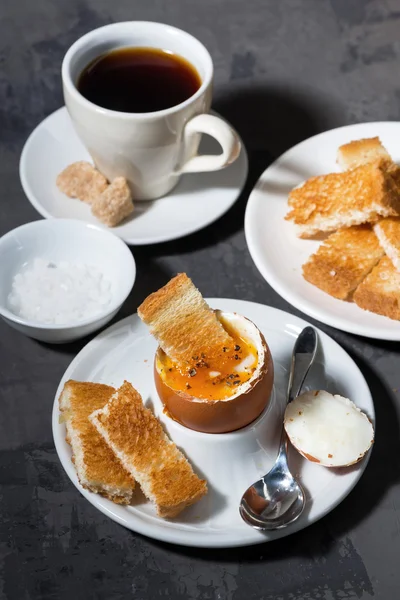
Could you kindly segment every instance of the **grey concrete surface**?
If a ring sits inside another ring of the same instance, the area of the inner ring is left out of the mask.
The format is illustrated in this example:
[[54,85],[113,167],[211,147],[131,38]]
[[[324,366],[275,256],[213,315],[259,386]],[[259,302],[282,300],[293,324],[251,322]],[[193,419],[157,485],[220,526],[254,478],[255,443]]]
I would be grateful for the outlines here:
[[[23,223],[40,218],[23,195],[18,176],[18,158],[27,135],[43,118],[62,105],[60,66],[65,51],[77,37],[97,26],[118,20],[143,19],[162,21],[182,27],[201,39],[212,52],[216,69],[214,107],[237,126],[248,148],[251,168],[247,189],[235,207],[219,222],[194,235],[175,242],[133,250],[138,264],[137,284],[118,317],[129,315],[143,298],[177,271],[187,270],[205,295],[240,298],[261,302],[299,314],[265,283],[252,263],[243,235],[243,218],[247,195],[260,173],[285,149],[314,133],[351,122],[400,119],[400,2],[391,0],[0,0],[0,235]],[[312,527],[284,540],[251,548],[215,551],[196,550],[162,544],[131,533],[103,516],[83,499],[67,478],[54,451],[50,420],[55,390],[64,370],[86,341],[55,348],[24,337],[0,322],[0,598],[10,600],[52,599],[85,600],[94,598],[151,600],[159,597],[201,600],[323,600],[368,599],[395,600],[400,597],[400,528],[399,345],[364,339],[321,326],[353,356],[366,376],[375,398],[378,426],[376,443],[369,466],[357,487],[337,509]]]

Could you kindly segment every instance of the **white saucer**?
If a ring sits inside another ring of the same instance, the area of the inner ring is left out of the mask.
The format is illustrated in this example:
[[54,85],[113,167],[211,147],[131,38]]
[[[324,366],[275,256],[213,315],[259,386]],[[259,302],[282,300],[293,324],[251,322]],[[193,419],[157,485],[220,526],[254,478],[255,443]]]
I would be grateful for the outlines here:
[[250,253],[258,269],[269,284],[284,298],[298,309],[322,322],[348,332],[371,338],[400,341],[400,322],[362,310],[354,303],[341,301],[330,296],[304,280],[302,276],[302,266],[309,256],[316,251],[319,243],[314,241],[299,239],[296,235],[295,226],[284,219],[288,211],[287,198],[291,189],[310,177],[339,170],[336,164],[336,151],[340,145],[357,139],[378,136],[396,162],[400,164],[400,122],[380,122],[346,126],[317,135],[293,147],[276,160],[262,175],[250,196],[245,214],[245,234]]
[[[204,228],[222,216],[238,199],[247,177],[248,164],[246,151],[242,143],[242,150],[238,159],[228,168],[215,172],[190,174],[183,176],[177,187],[164,198],[151,202],[136,203],[134,213],[129,220],[110,230],[129,244],[142,245],[162,242],[179,238]],[[62,107],[40,123],[32,133],[25,144],[20,158],[20,178],[25,193],[32,204],[44,218],[71,218],[101,225],[92,215],[89,207],[79,200],[68,198],[57,189],[55,177],[69,164],[82,160],[92,162],[91,157],[76,134],[66,108]],[[219,153],[218,144],[212,139],[205,135],[200,148],[200,153]]]
[[[153,364],[156,342],[136,314],[127,318],[111,327],[88,344],[73,361],[62,378],[55,398],[52,423],[55,446],[61,462],[71,480],[88,501],[112,519],[132,530],[159,540],[196,547],[235,547],[261,543],[285,536],[307,527],[328,513],[342,501],[357,483],[367,465],[368,457],[354,467],[335,471],[308,462],[292,449],[290,457],[291,467],[303,483],[307,494],[307,503],[305,511],[298,521],[284,529],[264,534],[251,528],[242,521],[238,509],[241,496],[248,486],[268,471],[276,457],[287,381],[287,373],[294,341],[306,322],[287,313],[262,305],[244,301],[223,299],[209,299],[210,306],[224,310],[237,312],[248,317],[259,326],[270,346],[275,366],[275,388],[269,407],[256,423],[242,430],[229,434],[203,434],[189,430],[165,416],[153,382]],[[138,389],[147,405],[151,405],[165,426],[170,436],[184,451],[198,473],[209,481],[209,494],[174,520],[164,520],[157,516],[149,502],[142,500],[134,506],[126,507],[118,505],[80,487],[71,459],[70,449],[65,440],[65,425],[59,423],[58,398],[64,384],[70,378],[79,380],[101,382],[117,386],[126,378]],[[343,349],[325,334],[319,331],[320,354],[307,379],[308,389],[327,389],[349,397],[374,420],[374,407],[368,387],[359,369]]]

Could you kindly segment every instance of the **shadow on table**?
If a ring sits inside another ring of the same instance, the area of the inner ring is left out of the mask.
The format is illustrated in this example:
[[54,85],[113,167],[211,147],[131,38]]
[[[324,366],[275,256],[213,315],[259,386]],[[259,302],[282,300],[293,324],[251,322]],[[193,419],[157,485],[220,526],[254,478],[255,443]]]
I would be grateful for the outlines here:
[[237,129],[248,149],[253,150],[264,150],[274,159],[299,142],[335,126],[340,118],[340,112],[335,105],[326,106],[326,98],[323,102],[303,88],[294,88],[265,85],[260,85],[249,88],[245,87],[216,95],[213,107]]
[[398,418],[394,403],[393,395],[372,368],[357,357],[353,356],[368,383],[375,402],[376,420],[378,424],[377,435],[369,463],[358,484],[345,500],[334,510],[320,521],[303,530],[285,538],[254,546],[228,549],[206,549],[182,548],[152,541],[150,543],[175,553],[206,561],[225,562],[258,563],[262,560],[269,562],[301,556],[309,556],[323,548],[325,554],[329,552],[329,548],[367,518],[378,506],[390,488],[400,482],[400,471],[398,467],[398,458],[400,454],[400,434]]

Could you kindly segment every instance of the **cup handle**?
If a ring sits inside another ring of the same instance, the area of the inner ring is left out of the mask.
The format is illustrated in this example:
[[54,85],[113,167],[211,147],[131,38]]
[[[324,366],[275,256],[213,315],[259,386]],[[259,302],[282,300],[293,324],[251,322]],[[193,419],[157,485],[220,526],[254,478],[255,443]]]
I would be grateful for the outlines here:
[[196,155],[188,160],[178,171],[178,173],[187,173],[211,171],[215,171],[224,168],[236,160],[240,153],[241,147],[241,143],[235,131],[223,120],[215,116],[207,114],[201,114],[192,118],[186,125],[184,131],[184,146],[189,147],[192,137],[201,133],[207,134],[216,139],[222,149],[222,153],[217,155]]

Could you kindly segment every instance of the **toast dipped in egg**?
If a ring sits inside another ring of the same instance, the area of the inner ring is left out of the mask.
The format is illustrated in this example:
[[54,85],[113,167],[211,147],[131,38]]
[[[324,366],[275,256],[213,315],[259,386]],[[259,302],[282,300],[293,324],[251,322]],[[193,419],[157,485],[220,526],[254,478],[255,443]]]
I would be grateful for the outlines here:
[[216,314],[208,305],[189,277],[184,273],[180,273],[169,281],[165,286],[148,296],[138,309],[138,314],[141,319],[148,327],[162,349],[168,356],[181,364],[185,364],[194,368],[202,355],[210,360],[224,352],[223,348],[234,349],[234,341],[218,320]]
[[191,280],[185,273],[181,273],[159,290],[148,297],[138,309],[139,316],[147,325],[159,344],[155,359],[154,371],[156,388],[167,413],[177,421],[189,428],[208,433],[223,433],[244,427],[259,416],[268,403],[273,385],[273,363],[270,351],[264,337],[255,324],[244,317],[235,313],[211,309]]

